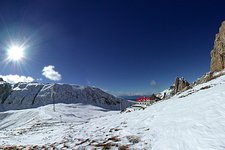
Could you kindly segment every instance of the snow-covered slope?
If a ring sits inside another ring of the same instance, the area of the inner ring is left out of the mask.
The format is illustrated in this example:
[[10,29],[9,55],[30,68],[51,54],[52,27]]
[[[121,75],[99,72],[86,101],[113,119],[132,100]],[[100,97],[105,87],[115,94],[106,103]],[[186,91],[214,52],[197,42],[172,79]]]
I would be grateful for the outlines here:
[[[225,87],[225,75],[209,82],[197,86],[189,90],[168,100],[162,101],[149,107],[145,110],[141,111],[137,111],[125,114],[119,114],[112,117],[106,117],[92,120],[88,123],[77,128],[77,130],[82,128],[86,129],[79,132],[75,132],[76,137],[81,137],[84,139],[90,139],[102,143],[105,141],[120,145],[129,145],[129,147],[141,149],[152,149],[161,150],[165,149],[170,150],[209,150],[213,149],[220,150],[224,149],[225,141]],[[118,137],[122,141],[116,142],[108,140],[109,137]],[[89,141],[81,146],[87,146],[92,141]],[[130,137],[137,140],[137,143],[131,140]]]
[[0,146],[9,145],[22,145],[20,144],[29,145],[42,145],[48,143],[55,143],[55,141],[59,145],[65,141],[68,133],[74,130],[73,127],[80,124],[84,124],[88,122],[92,118],[99,117],[116,113],[113,111],[109,112],[102,108],[90,105],[76,104],[62,104],[60,103],[55,105],[55,113],[53,110],[53,105],[48,105],[37,108],[20,110],[12,110],[4,112],[0,112]]
[[69,149],[74,149],[109,148],[114,149],[130,147],[132,149],[175,150],[224,150],[225,140],[225,75],[211,81],[197,86],[171,98],[157,103],[149,107],[144,110],[136,111],[130,113],[106,112],[102,109],[99,111],[97,107],[93,108],[85,108],[85,105],[80,108],[74,104],[67,105],[65,104],[58,104],[59,108],[55,112],[51,111],[52,107],[51,105],[38,108],[24,110],[10,111],[0,113],[0,145],[6,144],[14,145],[45,144],[55,146],[59,148],[66,147]]
[[156,94],[156,96],[160,98],[161,99],[167,99],[171,97],[174,93],[173,94],[174,90],[171,86],[170,88],[166,89],[161,92]]

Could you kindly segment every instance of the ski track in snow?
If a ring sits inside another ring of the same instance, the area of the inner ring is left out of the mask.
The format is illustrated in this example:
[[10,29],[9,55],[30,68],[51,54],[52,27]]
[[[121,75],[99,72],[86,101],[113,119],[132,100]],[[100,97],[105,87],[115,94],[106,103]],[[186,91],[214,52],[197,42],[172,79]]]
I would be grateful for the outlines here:
[[109,147],[112,149],[117,149],[121,146],[128,147],[132,149],[175,150],[225,150],[225,145],[225,75],[211,81],[197,86],[167,100],[161,101],[143,110],[126,113],[120,113],[117,111],[106,111],[98,107],[89,105],[73,104],[56,104],[56,112],[52,112],[52,105],[31,109],[0,112],[0,145],[43,145],[55,143],[56,147],[63,147],[62,143],[67,144],[68,149],[80,149],[84,148],[87,149]]

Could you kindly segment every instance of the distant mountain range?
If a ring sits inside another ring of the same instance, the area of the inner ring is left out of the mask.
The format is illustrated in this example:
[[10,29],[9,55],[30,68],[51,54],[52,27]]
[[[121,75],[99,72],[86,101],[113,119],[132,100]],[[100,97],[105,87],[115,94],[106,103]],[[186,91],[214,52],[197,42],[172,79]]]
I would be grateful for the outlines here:
[[117,109],[124,108],[130,105],[130,102],[123,100],[105,92],[98,88],[87,86],[85,87],[76,85],[66,84],[52,84],[46,83],[48,84],[40,83],[18,83],[13,85],[4,81],[1,78],[0,83],[0,111],[8,110],[13,109],[24,109],[37,107],[55,103],[60,103],[73,104],[75,103],[88,104],[101,107],[107,109],[113,109],[113,110]]

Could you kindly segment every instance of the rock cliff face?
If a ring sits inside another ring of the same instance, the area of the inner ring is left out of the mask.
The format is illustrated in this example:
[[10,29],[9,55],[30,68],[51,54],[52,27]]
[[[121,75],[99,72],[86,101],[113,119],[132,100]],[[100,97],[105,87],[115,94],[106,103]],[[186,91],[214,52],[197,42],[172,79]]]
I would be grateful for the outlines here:
[[186,80],[182,77],[177,77],[173,85],[169,88],[155,95],[158,97],[162,99],[167,99],[178,93],[188,89],[190,88],[190,85],[187,80]]
[[182,91],[183,89],[184,91],[186,87],[187,88],[190,84],[183,78],[181,78],[177,77],[174,84],[174,94],[176,94]]
[[82,87],[77,85],[61,84],[53,84],[31,83],[19,83],[14,85],[10,85],[10,84],[3,81],[0,84],[0,111],[14,109],[23,109],[37,107],[49,104],[58,103],[66,103],[68,104],[73,103],[77,103],[88,104],[97,106],[108,109],[120,109],[120,102],[122,107],[122,108],[126,107],[130,105],[130,103],[126,101],[115,97],[97,88],[86,86],[88,87]]
[[224,21],[219,29],[219,33],[217,34],[216,34],[214,43],[214,47],[212,51],[211,52],[211,64],[210,71],[213,72],[217,72],[223,70],[225,67],[225,21]]
[[5,103],[4,102],[10,94],[12,90],[12,88],[10,84],[6,82],[3,81],[1,77],[0,79],[0,97],[1,103]]

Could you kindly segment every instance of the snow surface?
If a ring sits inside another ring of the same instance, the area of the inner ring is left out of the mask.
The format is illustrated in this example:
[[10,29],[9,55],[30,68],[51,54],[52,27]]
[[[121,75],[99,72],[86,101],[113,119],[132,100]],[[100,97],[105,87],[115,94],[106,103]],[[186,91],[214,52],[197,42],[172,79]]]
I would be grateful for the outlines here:
[[52,105],[49,105],[33,109],[8,111],[0,113],[0,145],[44,145],[53,144],[58,148],[62,147],[66,144],[69,149],[80,149],[84,148],[87,149],[109,147],[112,149],[117,149],[122,146],[134,149],[173,150],[225,150],[225,75],[218,78],[197,86],[171,98],[157,103],[148,107],[144,110],[136,111],[128,113],[120,113],[117,111],[106,111],[95,106],[76,104],[56,104],[56,112],[52,112]]
[[43,145],[43,144],[59,142],[63,141],[66,136],[66,132],[70,130],[73,126],[83,124],[94,118],[112,114],[116,112],[112,111],[108,112],[106,110],[99,107],[89,105],[77,104],[56,104],[55,106],[56,112],[53,111],[53,105],[49,105],[31,109],[19,110],[13,110],[4,112],[0,112],[0,145]]

